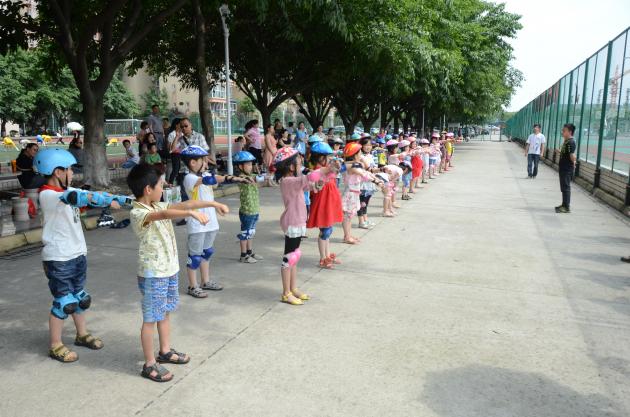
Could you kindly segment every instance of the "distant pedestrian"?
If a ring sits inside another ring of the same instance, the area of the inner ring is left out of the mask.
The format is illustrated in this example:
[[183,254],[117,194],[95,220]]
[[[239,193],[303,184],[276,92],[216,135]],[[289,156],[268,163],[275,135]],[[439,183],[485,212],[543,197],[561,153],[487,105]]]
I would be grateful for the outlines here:
[[540,158],[544,151],[546,140],[545,136],[541,132],[541,128],[540,124],[533,124],[533,134],[530,134],[526,142],[525,153],[527,157],[528,164],[527,165],[528,179],[535,179],[538,173],[538,166]]
[[148,122],[150,131],[154,134],[158,150],[161,154],[165,149],[165,142],[163,122],[160,116],[160,110],[159,105],[155,104],[151,106],[152,113],[147,117],[146,121]]
[[570,213],[571,186],[571,182],[573,179],[576,160],[576,144],[573,137],[575,130],[575,125],[568,123],[563,126],[562,133],[564,140],[560,150],[559,169],[560,188],[562,193],[562,204],[555,208],[556,213]]

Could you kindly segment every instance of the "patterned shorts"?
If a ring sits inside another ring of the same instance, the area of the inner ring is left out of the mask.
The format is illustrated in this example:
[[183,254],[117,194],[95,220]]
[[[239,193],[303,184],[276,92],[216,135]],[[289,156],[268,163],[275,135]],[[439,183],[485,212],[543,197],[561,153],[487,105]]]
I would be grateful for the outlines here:
[[138,277],[138,286],[142,296],[141,304],[142,308],[143,321],[147,323],[159,322],[165,319],[167,313],[175,311],[178,305],[179,300],[178,285],[178,273],[170,277],[160,278],[150,278]]

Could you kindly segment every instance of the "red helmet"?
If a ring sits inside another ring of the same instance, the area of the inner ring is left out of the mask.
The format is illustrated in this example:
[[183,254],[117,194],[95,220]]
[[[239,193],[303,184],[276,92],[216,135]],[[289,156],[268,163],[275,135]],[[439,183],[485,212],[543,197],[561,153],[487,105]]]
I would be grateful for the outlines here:
[[283,147],[276,152],[274,159],[274,164],[277,164],[294,156],[299,152],[294,148],[287,147]]
[[353,142],[346,144],[343,151],[344,157],[351,157],[358,153],[362,148],[362,147],[363,146],[356,142]]

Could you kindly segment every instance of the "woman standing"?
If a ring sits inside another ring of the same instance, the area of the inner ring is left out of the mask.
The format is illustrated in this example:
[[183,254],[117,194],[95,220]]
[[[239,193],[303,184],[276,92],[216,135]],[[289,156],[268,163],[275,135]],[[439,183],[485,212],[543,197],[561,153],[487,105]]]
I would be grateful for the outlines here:
[[265,170],[269,170],[269,169],[273,162],[275,154],[277,150],[277,140],[275,136],[275,128],[271,125],[267,125],[264,140],[265,147],[264,148],[264,152],[263,161]]
[[300,122],[298,125],[298,128],[295,134],[295,137],[296,145],[299,143],[304,143],[302,144],[306,145],[308,133],[307,133],[304,122]]
[[25,148],[21,150],[19,155],[16,159],[16,168],[21,174],[17,177],[19,182],[23,189],[34,189],[39,188],[46,183],[46,179],[41,175],[35,173],[33,169],[33,160],[39,149],[39,146],[35,143],[28,143]]
[[263,163],[262,152],[263,139],[259,131],[259,124],[258,120],[251,120],[245,124],[245,139],[248,146],[247,149],[256,159],[255,163],[254,172],[260,173],[260,165]]

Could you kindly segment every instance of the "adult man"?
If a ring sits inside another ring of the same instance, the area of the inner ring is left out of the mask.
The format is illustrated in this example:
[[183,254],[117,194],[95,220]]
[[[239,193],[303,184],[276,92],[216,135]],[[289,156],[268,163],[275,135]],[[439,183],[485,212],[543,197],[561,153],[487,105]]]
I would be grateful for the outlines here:
[[160,115],[160,110],[159,105],[155,104],[151,106],[152,114],[148,116],[146,121],[148,122],[150,131],[155,135],[158,151],[162,155],[165,149],[166,149],[162,119]]
[[526,142],[525,154],[527,155],[528,164],[527,169],[529,179],[535,179],[538,172],[538,166],[540,158],[544,151],[544,147],[546,142],[545,136],[541,132],[540,124],[534,124],[533,129],[534,133],[530,134]]
[[562,136],[564,140],[560,150],[559,169],[559,174],[560,186],[562,194],[562,204],[555,208],[556,213],[570,213],[571,183],[573,178],[576,159],[575,150],[576,152],[576,144],[573,138],[575,127],[572,123],[567,123],[563,125]]

